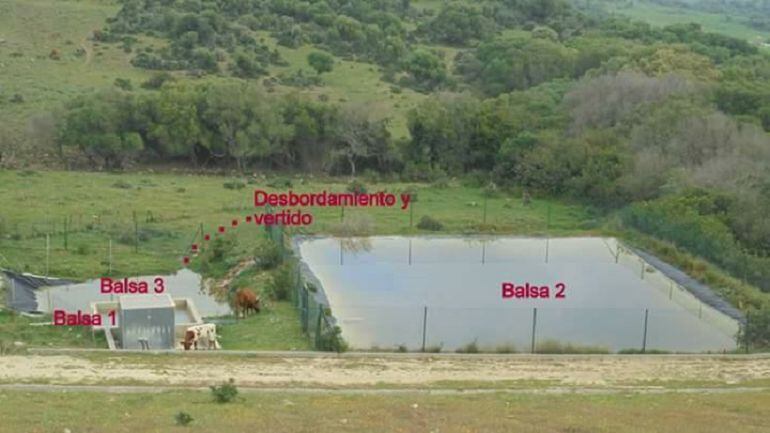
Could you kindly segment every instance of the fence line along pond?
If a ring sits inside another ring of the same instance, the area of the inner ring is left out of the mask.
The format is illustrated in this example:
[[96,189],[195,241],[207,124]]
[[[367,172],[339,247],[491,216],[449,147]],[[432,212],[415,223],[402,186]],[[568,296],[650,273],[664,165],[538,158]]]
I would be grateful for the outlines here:
[[735,350],[739,321],[704,303],[613,238],[438,237],[383,237],[351,238],[311,237],[295,239],[295,248],[304,264],[305,279],[317,282],[346,341],[355,349],[457,350],[516,351],[527,352],[557,345],[590,346],[615,352],[626,349],[695,352]]

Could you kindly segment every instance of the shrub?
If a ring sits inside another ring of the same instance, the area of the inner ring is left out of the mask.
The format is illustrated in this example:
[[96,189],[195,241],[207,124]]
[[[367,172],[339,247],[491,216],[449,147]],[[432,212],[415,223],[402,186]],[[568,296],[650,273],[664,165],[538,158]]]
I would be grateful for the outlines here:
[[130,79],[120,78],[116,78],[114,81],[114,85],[119,88],[126,91],[130,91],[133,90],[133,86],[131,81]]
[[549,354],[606,354],[610,352],[607,348],[596,346],[586,346],[574,345],[570,343],[563,343],[553,340],[547,340],[537,344],[536,353]]
[[255,252],[255,259],[257,263],[257,267],[263,270],[267,270],[274,269],[283,262],[283,255],[280,246],[273,242],[267,242],[266,244],[257,248]]
[[439,231],[443,229],[443,224],[437,220],[431,217],[426,215],[421,218],[416,227],[423,230],[435,231]]
[[747,345],[753,348],[757,348],[761,349],[770,348],[770,308],[766,308],[761,310],[757,310],[747,313],[747,321],[746,326],[742,327],[738,336],[738,340],[741,345]]
[[479,353],[480,351],[476,341],[474,340],[473,342],[469,343],[464,346],[457,349],[456,352],[459,353],[468,353],[472,354]]
[[237,388],[234,383],[234,379],[230,378],[228,382],[218,386],[210,386],[211,392],[215,402],[220,403],[226,403],[230,402],[236,398],[238,393]]
[[183,426],[187,426],[188,425],[193,421],[193,417],[188,413],[183,411],[179,411],[174,417],[177,425]]
[[75,250],[75,254],[80,255],[86,255],[90,254],[91,250],[89,244],[80,244],[78,245],[77,245]]
[[364,194],[368,191],[366,187],[361,181],[357,180],[352,180],[347,186],[347,191],[353,193]]
[[319,339],[317,349],[324,351],[327,351],[341,353],[348,350],[348,345],[341,336],[341,330],[339,326],[335,326],[321,335]]
[[133,188],[133,185],[125,181],[121,180],[118,181],[112,184],[113,189],[114,188],[123,189],[129,189]]
[[169,73],[165,72],[161,72],[153,75],[147,80],[141,84],[141,87],[148,89],[158,89],[162,87],[164,83],[169,82],[174,80],[174,77]]
[[286,262],[274,271],[268,287],[268,291],[272,298],[279,301],[288,299],[292,288],[295,282],[295,274],[294,267],[290,262]]
[[291,180],[287,178],[279,177],[278,177],[271,180],[266,185],[272,188],[291,188],[293,185]]
[[245,188],[245,183],[240,181],[231,181],[223,183],[223,186],[225,189],[238,190]]

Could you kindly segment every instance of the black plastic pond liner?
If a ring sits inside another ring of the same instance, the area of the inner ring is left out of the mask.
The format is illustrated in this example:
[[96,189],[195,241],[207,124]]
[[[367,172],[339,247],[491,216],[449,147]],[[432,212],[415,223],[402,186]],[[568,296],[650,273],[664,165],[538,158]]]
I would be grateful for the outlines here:
[[6,305],[11,309],[22,312],[37,312],[38,308],[37,297],[35,292],[42,287],[58,286],[63,285],[72,284],[72,281],[61,279],[34,275],[25,273],[23,274],[3,269],[0,270],[4,275],[8,284],[6,298]]
[[666,276],[685,288],[699,300],[741,323],[745,323],[746,318],[744,314],[716,293],[708,286],[699,282],[682,271],[650,254],[635,248],[630,248],[633,252]]

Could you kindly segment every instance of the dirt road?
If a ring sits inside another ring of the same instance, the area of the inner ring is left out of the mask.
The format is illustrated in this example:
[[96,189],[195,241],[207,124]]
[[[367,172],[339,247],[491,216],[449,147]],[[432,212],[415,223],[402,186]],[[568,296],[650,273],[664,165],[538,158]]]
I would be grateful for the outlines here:
[[770,386],[770,356],[616,356],[592,355],[532,356],[528,355],[472,356],[434,355],[430,356],[366,355],[349,354],[328,356],[313,354],[293,354],[227,355],[221,354],[201,355],[85,353],[74,352],[0,357],[0,384],[208,386],[234,377],[239,386],[264,388],[287,387],[358,388],[512,388],[525,387],[622,388],[637,389],[661,387],[668,388]]

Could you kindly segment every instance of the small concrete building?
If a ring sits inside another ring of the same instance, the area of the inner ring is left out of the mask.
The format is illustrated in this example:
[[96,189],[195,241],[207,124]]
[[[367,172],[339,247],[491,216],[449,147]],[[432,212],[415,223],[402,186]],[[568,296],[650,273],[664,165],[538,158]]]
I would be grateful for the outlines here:
[[175,345],[175,304],[170,295],[166,294],[152,294],[150,295],[128,295],[120,296],[118,303],[118,325],[120,329],[121,345],[123,349],[146,350],[162,350],[173,349]]

